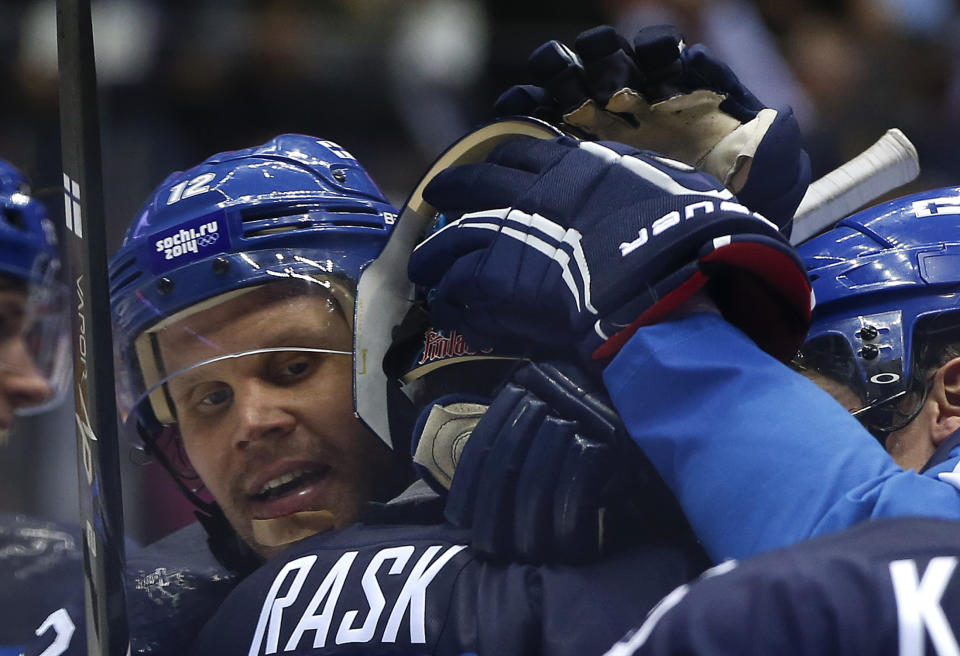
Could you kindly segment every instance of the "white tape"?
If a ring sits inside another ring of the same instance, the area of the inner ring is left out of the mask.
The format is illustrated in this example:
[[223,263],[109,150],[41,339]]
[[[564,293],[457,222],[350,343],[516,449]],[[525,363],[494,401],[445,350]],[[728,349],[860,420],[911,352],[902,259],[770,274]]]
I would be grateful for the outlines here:
[[885,194],[915,179],[919,173],[919,161],[915,147],[899,129],[894,128],[889,130],[875,143],[862,153],[811,184],[795,213],[791,243],[796,245],[828,228],[852,212]]

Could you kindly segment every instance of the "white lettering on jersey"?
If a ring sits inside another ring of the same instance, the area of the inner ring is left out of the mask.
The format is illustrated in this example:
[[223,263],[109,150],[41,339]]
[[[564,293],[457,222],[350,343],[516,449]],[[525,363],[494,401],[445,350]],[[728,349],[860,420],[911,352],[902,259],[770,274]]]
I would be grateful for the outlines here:
[[[285,652],[295,650],[304,634],[308,631],[315,631],[313,647],[318,649],[324,647],[335,609],[351,566],[358,552],[354,551],[345,553],[330,570],[324,578],[300,619],[290,638],[284,648]],[[319,615],[315,613],[325,599],[324,608]]]
[[[310,555],[292,561],[286,564],[276,577],[268,593],[262,608],[248,656],[255,656],[260,653],[264,633],[269,622],[266,654],[274,654],[277,650],[283,610],[295,602],[310,570],[317,559],[317,555]],[[291,572],[295,572],[295,577],[286,594],[282,597],[278,596],[281,587]]]
[[393,560],[393,564],[388,572],[391,576],[400,574],[415,551],[413,546],[402,546],[382,550],[374,556],[363,575],[361,582],[366,598],[370,605],[370,609],[362,626],[358,628],[352,628],[353,621],[360,612],[356,610],[351,610],[345,613],[336,636],[336,644],[360,642],[368,642],[373,639],[377,623],[385,607],[385,599],[378,582],[376,575],[383,563],[389,559]]
[[61,608],[49,615],[43,623],[35,630],[35,634],[39,637],[52,628],[55,633],[55,637],[53,641],[39,656],[58,656],[66,652],[69,646],[75,630],[75,625],[65,608]]
[[383,636],[383,642],[395,642],[403,616],[409,611],[410,617],[410,638],[412,643],[425,643],[425,600],[427,587],[447,562],[466,547],[466,545],[456,545],[450,547],[431,564],[432,557],[443,547],[431,546],[418,561],[409,575],[390,615]]
[[[351,569],[359,552],[353,551],[344,553],[329,570],[315,590],[311,587],[304,589],[305,583],[318,558],[314,555],[301,557],[288,563],[278,572],[264,600],[247,656],[277,654],[284,630],[284,613],[303,596],[313,595],[282,648],[283,653],[299,650],[301,641],[308,632],[314,632],[312,647],[317,650],[325,647],[331,626],[337,626],[335,644],[364,643],[374,641],[388,603],[378,576],[388,560],[392,562],[385,576],[400,576],[417,552],[413,545],[383,548],[374,555],[360,577],[358,583],[363,592],[368,610],[362,618],[360,609],[337,609],[345,585],[354,583]],[[382,630],[381,643],[395,643],[404,617],[409,616],[411,642],[423,644],[427,641],[425,621],[427,588],[447,563],[467,546],[457,545],[446,547],[436,545],[426,548],[407,574]]]
[[904,656],[922,656],[924,652],[924,628],[928,634],[938,656],[960,656],[960,647],[940,604],[940,600],[957,565],[957,558],[944,556],[931,559],[922,577],[918,577],[916,561],[908,559],[890,562],[889,569],[898,611],[899,635],[899,655]]

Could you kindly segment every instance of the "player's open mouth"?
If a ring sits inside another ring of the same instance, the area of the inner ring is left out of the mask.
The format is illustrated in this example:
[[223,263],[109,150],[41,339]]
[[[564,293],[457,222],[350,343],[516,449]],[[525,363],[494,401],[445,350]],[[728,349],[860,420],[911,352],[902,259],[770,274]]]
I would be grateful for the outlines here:
[[320,467],[315,469],[298,469],[281,475],[265,483],[257,493],[251,496],[255,502],[267,502],[287,496],[322,480],[328,471],[328,467]]

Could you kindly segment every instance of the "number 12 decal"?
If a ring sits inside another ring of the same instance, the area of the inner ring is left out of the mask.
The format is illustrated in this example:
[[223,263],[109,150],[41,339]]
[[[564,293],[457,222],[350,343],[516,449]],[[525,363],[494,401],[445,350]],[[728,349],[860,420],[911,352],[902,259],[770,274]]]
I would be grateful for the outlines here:
[[209,183],[215,179],[216,175],[213,173],[206,173],[190,180],[179,183],[171,188],[171,191],[167,201],[167,205],[173,204],[181,200],[209,191]]

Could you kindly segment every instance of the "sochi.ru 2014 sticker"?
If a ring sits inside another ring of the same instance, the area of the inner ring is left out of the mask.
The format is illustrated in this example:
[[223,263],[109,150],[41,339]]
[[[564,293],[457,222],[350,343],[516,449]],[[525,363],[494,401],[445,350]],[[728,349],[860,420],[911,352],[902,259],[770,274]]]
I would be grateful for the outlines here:
[[151,252],[152,268],[156,274],[175,266],[179,266],[218,251],[227,250],[226,219],[221,211],[200,218],[168,232],[157,235],[153,241],[153,248]]

